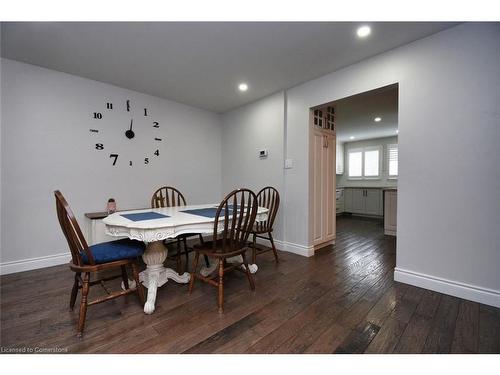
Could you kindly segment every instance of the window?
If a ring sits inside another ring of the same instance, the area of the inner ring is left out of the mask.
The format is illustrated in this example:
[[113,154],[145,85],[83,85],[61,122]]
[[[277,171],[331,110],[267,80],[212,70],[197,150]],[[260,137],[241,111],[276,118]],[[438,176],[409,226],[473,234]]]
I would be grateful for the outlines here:
[[365,150],[365,154],[364,155],[365,159],[364,164],[364,176],[367,177],[378,177],[379,175],[379,152],[378,148],[373,150]]
[[398,176],[398,145],[396,144],[392,144],[388,145],[388,172],[389,178],[397,178]]
[[348,168],[349,166],[348,173],[349,177],[357,178],[361,178],[362,176],[362,151],[354,150],[349,150],[348,159]]
[[375,179],[380,177],[380,164],[381,146],[373,146],[375,147],[370,147],[354,149],[348,149],[348,178],[353,179]]

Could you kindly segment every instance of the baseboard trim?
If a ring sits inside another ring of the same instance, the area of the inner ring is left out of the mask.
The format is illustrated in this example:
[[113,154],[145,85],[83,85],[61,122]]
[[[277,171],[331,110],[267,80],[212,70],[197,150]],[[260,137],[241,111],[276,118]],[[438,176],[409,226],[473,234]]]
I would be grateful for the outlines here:
[[378,215],[363,214],[359,213],[344,212],[341,214],[345,215],[343,214],[350,216],[365,218],[382,219],[384,218],[384,216]]
[[310,257],[314,255],[314,247],[312,246],[306,246],[289,242],[283,241],[277,241],[275,240],[276,247],[280,250],[293,253],[296,254],[307,257]]
[[[0,275],[4,275],[43,268],[69,263],[71,256],[69,252],[67,253],[63,253],[47,256],[27,259],[15,261],[0,263]],[[314,248],[311,246],[306,246],[278,240],[274,240],[277,250],[289,252],[303,256],[309,257],[314,255]],[[266,240],[261,239],[257,239],[258,243],[268,246],[269,242],[266,243]]]
[[400,282],[427,289],[472,301],[496,307],[500,307],[500,291],[481,287],[432,276],[396,267],[394,271],[394,280]]
[[48,267],[67,263],[71,260],[71,256],[69,252],[67,253],[63,253],[41,257],[27,259],[15,261],[0,263],[0,275],[4,275],[14,273],[26,271]]
[[313,245],[313,247],[314,251],[319,250],[323,248],[328,246],[335,245],[335,243],[336,239],[335,239],[315,245]]
[[[314,255],[314,250],[313,246],[306,246],[292,243],[275,239],[274,240],[275,245],[277,250],[284,251],[288,252],[307,257],[310,257]],[[267,240],[261,238],[257,238],[257,243],[266,246],[270,246],[270,242]]]

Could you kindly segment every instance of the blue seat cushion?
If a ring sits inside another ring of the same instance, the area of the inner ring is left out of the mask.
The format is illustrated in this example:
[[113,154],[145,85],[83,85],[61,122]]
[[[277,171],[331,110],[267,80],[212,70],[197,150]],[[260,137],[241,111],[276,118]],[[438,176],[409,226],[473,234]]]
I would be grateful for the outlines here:
[[[100,264],[125,259],[135,258],[143,254],[145,247],[143,242],[127,239],[113,241],[96,244],[89,247],[96,264]],[[81,255],[85,264],[89,264],[87,256],[83,251]]]

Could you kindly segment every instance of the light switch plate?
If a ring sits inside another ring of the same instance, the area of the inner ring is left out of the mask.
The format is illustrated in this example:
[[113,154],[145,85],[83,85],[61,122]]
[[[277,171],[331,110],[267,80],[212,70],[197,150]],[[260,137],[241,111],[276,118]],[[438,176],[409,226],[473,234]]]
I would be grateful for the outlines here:
[[287,158],[286,160],[285,158],[285,163],[284,167],[285,169],[289,169],[293,168],[293,159],[289,158]]

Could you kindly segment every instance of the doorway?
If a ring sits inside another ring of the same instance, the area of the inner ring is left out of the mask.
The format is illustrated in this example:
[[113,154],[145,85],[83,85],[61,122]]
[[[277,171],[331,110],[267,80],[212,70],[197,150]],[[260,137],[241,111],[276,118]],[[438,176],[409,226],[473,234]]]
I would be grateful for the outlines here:
[[394,84],[310,108],[310,190],[311,194],[310,231],[311,242],[316,250],[335,243],[339,229],[345,235],[351,225],[353,232],[359,232],[359,227],[369,223],[375,235],[379,232],[383,236],[397,236],[397,195],[398,169],[398,85]]

